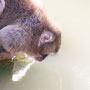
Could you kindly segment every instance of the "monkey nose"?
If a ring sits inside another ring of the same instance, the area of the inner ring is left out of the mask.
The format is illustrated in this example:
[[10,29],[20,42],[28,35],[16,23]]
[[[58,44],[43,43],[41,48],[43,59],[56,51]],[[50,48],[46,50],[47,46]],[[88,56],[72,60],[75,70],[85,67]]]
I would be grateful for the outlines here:
[[49,55],[47,54],[43,55],[41,56],[43,57],[37,57],[36,60],[38,61],[42,61]]
[[49,55],[47,54],[43,55],[42,56],[43,60],[44,59]]

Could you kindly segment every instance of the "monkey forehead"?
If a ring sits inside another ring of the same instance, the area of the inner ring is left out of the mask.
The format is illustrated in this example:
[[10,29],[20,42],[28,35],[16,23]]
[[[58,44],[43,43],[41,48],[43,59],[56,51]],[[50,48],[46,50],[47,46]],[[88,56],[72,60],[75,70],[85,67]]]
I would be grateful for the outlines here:
[[40,7],[43,8],[43,2],[42,1],[44,0],[33,0],[31,1]]

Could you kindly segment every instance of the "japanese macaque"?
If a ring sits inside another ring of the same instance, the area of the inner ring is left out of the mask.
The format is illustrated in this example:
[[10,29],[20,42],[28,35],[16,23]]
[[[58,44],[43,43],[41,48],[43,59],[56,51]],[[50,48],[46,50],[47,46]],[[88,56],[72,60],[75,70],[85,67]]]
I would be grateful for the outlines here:
[[[9,57],[10,58],[14,56],[18,53],[20,52],[25,53],[29,56],[31,56],[36,59],[34,60],[40,61],[44,60],[50,53],[57,53],[60,47],[61,41],[61,33],[59,29],[50,21],[44,11],[44,10],[31,0],[0,0],[0,51],[4,53],[4,57],[5,57],[5,52],[7,55],[7,53],[11,55],[11,57]],[[8,59],[8,56],[7,58],[5,59]],[[2,58],[0,58],[0,59],[4,59]]]

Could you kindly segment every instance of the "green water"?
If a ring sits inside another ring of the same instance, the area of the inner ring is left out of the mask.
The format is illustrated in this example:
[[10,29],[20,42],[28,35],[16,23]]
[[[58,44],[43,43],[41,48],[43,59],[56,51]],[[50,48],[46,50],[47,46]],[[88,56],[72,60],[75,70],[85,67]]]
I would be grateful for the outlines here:
[[56,56],[51,56],[49,57],[44,61],[40,63],[36,63],[32,65],[30,69],[28,70],[26,74],[20,81],[16,82],[12,81],[12,77],[13,63],[8,63],[5,67],[1,66],[0,67],[0,90],[90,90],[90,0],[43,0],[45,5],[46,10],[49,16],[54,22],[58,24],[59,28],[60,26],[62,30],[62,44],[61,48],[59,52]]

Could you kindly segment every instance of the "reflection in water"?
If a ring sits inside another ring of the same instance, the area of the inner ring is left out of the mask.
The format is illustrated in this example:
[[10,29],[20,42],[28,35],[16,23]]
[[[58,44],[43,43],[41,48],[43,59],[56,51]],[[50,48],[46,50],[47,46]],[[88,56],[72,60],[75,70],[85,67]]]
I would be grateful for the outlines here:
[[[12,76],[12,80],[15,81],[20,81],[18,80],[22,79],[23,75],[24,77],[28,69],[30,69],[31,65],[32,65],[36,62],[31,60],[31,62],[28,58],[19,56],[19,58],[17,58],[14,62],[8,61],[1,61],[0,64],[0,79],[1,77],[0,82],[2,78],[3,79],[4,78],[5,80],[5,77],[4,76],[8,74],[10,77],[10,74]],[[7,74],[7,72],[8,72],[8,73]],[[10,73],[11,71],[11,74]]]
[[[6,65],[6,62],[0,62],[1,66],[0,64],[0,90],[28,90],[26,89],[32,90],[58,90],[59,86],[59,83],[58,76],[59,75],[55,74],[56,73],[51,71],[54,71],[47,68],[47,62],[44,66],[43,62],[41,63],[35,63],[34,65],[34,61],[32,67],[33,68],[29,69],[31,64],[32,63],[28,63],[19,61],[20,62],[15,62],[15,64],[10,62],[9,61]],[[26,73],[27,69],[28,71],[25,77],[22,80],[21,77]],[[15,81],[21,79],[19,82],[14,82],[12,81],[12,77],[13,75],[13,80]],[[23,71],[22,72],[22,73],[19,72]],[[19,78],[17,77],[20,76]],[[15,75],[15,79],[14,77]],[[48,86],[48,89],[47,88]]]
[[12,76],[13,64],[13,63],[7,61],[3,62],[5,61],[1,61],[0,64],[0,90],[4,90],[5,87],[8,82],[10,82]]
[[14,64],[13,71],[12,80],[15,81],[20,81],[18,80],[22,79],[23,75],[24,77],[28,69],[30,69],[31,65],[35,63],[35,61],[29,62],[31,63],[27,63],[24,61],[15,61]]

